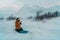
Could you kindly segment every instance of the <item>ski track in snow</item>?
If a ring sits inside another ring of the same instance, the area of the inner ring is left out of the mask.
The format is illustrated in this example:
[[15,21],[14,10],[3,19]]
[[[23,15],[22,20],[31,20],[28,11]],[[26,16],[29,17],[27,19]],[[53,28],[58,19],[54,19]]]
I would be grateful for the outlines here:
[[42,22],[33,21],[25,19],[26,20],[22,20],[22,27],[24,30],[28,30],[30,32],[26,34],[23,34],[15,32],[14,27],[15,29],[14,21],[5,21],[7,20],[3,21],[0,21],[0,40],[60,40],[60,18],[56,18],[49,20],[44,23]]

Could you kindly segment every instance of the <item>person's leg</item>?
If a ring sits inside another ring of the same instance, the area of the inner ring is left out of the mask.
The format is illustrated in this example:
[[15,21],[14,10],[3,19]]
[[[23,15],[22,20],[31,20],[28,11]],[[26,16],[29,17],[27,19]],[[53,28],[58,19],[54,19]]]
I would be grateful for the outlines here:
[[15,29],[15,31],[20,32],[20,29]]
[[22,29],[15,29],[16,32],[25,34],[29,32],[27,31],[26,31],[21,28]]
[[25,30],[24,30],[21,28],[20,30],[21,31],[19,32],[24,34],[29,32]]
[[21,31],[23,31],[22,27],[20,30]]

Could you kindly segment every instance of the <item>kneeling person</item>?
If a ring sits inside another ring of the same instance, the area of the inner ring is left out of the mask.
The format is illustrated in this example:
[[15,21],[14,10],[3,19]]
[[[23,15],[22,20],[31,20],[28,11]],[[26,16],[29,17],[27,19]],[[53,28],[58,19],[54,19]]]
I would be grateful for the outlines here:
[[19,32],[24,30],[22,28],[21,26],[21,22],[18,17],[15,22],[15,31]]

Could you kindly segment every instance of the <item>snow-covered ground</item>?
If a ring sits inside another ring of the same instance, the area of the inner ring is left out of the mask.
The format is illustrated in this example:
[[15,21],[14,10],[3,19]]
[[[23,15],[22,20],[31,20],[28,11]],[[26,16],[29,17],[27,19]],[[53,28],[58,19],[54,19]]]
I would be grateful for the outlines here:
[[5,21],[0,21],[0,40],[60,40],[60,17],[56,18],[55,18],[45,21],[47,22],[37,21],[33,21],[26,19],[22,19],[22,27],[24,30],[28,30],[30,32],[26,34],[23,34],[15,32],[14,27],[15,29],[15,24],[14,26],[15,21],[9,21],[3,20]]

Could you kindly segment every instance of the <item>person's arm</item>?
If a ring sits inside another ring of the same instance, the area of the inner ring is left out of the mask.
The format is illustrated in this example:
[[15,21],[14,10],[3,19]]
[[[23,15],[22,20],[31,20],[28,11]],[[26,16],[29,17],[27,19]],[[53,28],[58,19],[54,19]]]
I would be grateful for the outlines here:
[[19,24],[22,24],[20,21]]
[[21,21],[20,24],[22,24]]

